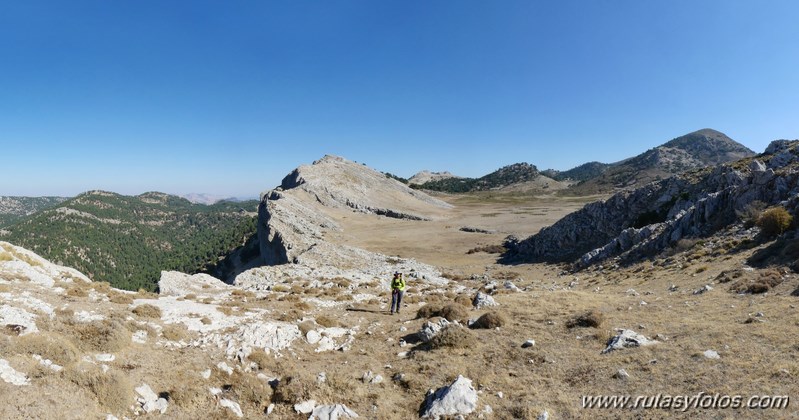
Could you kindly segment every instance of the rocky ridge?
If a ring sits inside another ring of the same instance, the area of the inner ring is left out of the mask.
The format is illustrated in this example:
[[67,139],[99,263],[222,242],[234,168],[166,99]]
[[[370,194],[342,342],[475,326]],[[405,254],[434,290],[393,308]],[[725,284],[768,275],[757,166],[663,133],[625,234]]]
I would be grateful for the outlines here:
[[782,204],[795,214],[797,203],[796,196],[799,192],[799,172],[797,162],[799,141],[773,141],[764,153],[755,157],[697,171],[651,183],[635,190],[620,192],[606,200],[592,203],[523,241],[512,237],[506,241],[507,252],[504,256],[505,262],[575,262],[578,269],[612,258],[622,262],[633,261],[659,252],[685,237],[704,237],[731,226],[737,221],[737,214],[756,200],[771,205]]
[[454,178],[461,178],[447,171],[439,172],[434,172],[427,170],[423,170],[413,175],[413,176],[408,179],[408,184],[414,184],[419,185],[424,184],[428,182],[439,180]]
[[450,208],[449,204],[415,190],[368,167],[339,157],[326,156],[312,164],[299,167],[286,177],[279,188],[263,193],[259,209],[258,232],[260,253],[264,266],[245,271],[236,277],[235,284],[256,289],[268,288],[281,278],[307,276],[313,272],[315,277],[331,279],[339,276],[358,282],[389,278],[391,271],[400,269],[423,280],[438,283],[445,282],[436,268],[410,260],[392,258],[342,244],[334,244],[328,239],[332,234],[346,232],[337,211],[351,211],[355,217],[373,215],[423,222]]

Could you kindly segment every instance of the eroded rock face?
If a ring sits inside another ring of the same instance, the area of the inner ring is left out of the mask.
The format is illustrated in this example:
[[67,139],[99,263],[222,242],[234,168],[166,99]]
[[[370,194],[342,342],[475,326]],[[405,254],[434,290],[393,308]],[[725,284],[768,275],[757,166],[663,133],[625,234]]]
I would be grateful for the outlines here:
[[211,294],[229,292],[232,288],[218,279],[206,274],[200,274],[190,275],[174,271],[162,271],[160,280],[158,284],[159,288],[159,294],[171,296],[184,296],[188,294],[206,295]]
[[428,214],[451,206],[444,202],[417,191],[370,168],[339,157],[326,156],[310,165],[301,166],[284,178],[280,188],[262,193],[259,209],[258,233],[262,258],[266,265],[293,263],[304,253],[322,241],[324,232],[339,230],[337,222],[319,210],[318,206],[342,209],[351,209],[358,212],[412,220],[425,220],[430,218]]
[[791,210],[797,205],[795,196],[799,193],[799,141],[769,146],[770,154],[763,154],[747,164],[730,164],[683,175],[652,183],[633,191],[620,192],[607,200],[588,204],[584,208],[565,217],[553,225],[522,241],[509,237],[504,245],[510,250],[504,255],[505,262],[576,262],[576,268],[582,268],[614,257],[622,261],[633,260],[659,252],[682,238],[707,236],[735,222],[736,211],[740,211],[756,200],[772,205],[784,202]]

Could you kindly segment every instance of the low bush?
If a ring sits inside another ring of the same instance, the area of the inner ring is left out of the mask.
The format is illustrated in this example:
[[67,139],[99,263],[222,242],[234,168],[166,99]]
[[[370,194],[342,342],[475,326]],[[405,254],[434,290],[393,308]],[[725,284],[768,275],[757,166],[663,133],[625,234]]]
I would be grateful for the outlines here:
[[478,329],[492,329],[504,326],[507,322],[505,316],[498,312],[494,311],[483,314],[471,325],[471,328]]
[[599,328],[604,321],[604,315],[600,312],[596,310],[593,310],[579,315],[567,321],[566,326],[569,328],[582,327],[586,327]]
[[443,329],[429,342],[432,349],[447,348],[454,348],[461,349],[474,347],[477,343],[476,335],[469,330],[458,325],[449,325]]
[[770,237],[774,237],[786,231],[791,225],[793,218],[784,207],[776,207],[767,210],[759,217],[757,224],[765,236]]
[[143,304],[133,308],[132,312],[137,315],[146,318],[160,318],[162,314],[161,310],[159,307],[149,304]]

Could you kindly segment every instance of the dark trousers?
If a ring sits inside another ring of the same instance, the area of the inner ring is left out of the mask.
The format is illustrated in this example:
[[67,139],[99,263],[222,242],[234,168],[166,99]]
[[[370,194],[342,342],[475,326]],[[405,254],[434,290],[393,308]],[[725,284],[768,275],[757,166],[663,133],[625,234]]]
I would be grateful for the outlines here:
[[395,310],[398,314],[400,310],[401,301],[404,293],[404,291],[397,290],[393,290],[392,292],[391,313],[395,312]]

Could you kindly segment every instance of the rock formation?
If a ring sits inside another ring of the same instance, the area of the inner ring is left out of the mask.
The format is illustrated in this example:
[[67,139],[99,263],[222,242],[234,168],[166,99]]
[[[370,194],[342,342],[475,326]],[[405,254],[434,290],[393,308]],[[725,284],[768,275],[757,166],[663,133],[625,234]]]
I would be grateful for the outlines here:
[[235,284],[262,289],[278,278],[287,275],[321,278],[345,277],[358,281],[384,277],[396,269],[416,273],[424,280],[441,281],[440,274],[435,268],[409,260],[398,260],[399,266],[393,267],[387,264],[388,257],[345,245],[331,243],[328,236],[346,231],[340,220],[341,211],[348,211],[358,215],[375,215],[415,221],[426,221],[452,207],[446,203],[415,190],[368,167],[339,157],[326,156],[312,164],[299,167],[284,178],[280,187],[263,193],[259,211],[258,234],[261,259],[266,266],[248,270],[236,277]]
[[737,220],[736,214],[756,200],[771,205],[782,204],[793,210],[797,204],[796,196],[799,192],[798,150],[799,142],[777,141],[771,144],[764,154],[732,163],[699,170],[651,183],[632,191],[622,191],[606,200],[589,204],[525,240],[509,237],[505,244],[508,251],[503,258],[505,262],[575,262],[577,269],[612,258],[624,262],[655,254],[685,237],[700,237],[708,235],[728,226]]

